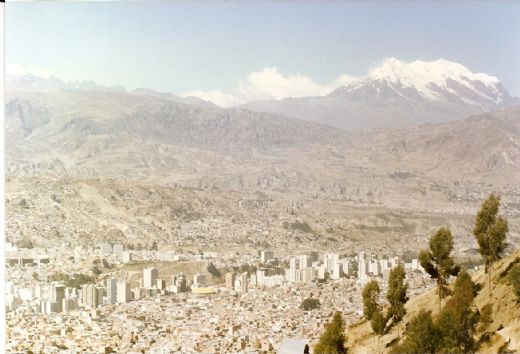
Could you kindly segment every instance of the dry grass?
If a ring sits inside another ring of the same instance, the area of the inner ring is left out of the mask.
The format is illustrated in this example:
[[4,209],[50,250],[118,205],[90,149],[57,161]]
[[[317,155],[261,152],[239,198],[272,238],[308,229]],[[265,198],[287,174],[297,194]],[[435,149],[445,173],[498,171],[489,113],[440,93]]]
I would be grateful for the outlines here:
[[[520,305],[516,300],[511,287],[508,283],[504,272],[510,264],[520,257],[520,249],[511,256],[495,264],[492,277],[493,283],[491,301],[493,305],[493,321],[488,330],[495,332],[488,342],[483,344],[477,353],[497,353],[500,348],[504,348],[504,344],[509,342],[507,349],[513,352],[520,352]],[[374,336],[368,321],[348,327],[347,331],[348,343],[351,353],[377,353],[377,341]],[[400,331],[401,335],[407,323],[422,309],[429,311],[436,315],[438,311],[438,301],[435,289],[409,300],[406,306],[407,314],[403,320]],[[475,300],[475,305],[480,309],[489,302],[487,283],[487,276],[482,269],[472,275],[473,281],[483,286]],[[390,348],[385,347],[397,338],[397,329],[395,325],[386,335],[382,336],[380,347],[383,353],[388,353]]]

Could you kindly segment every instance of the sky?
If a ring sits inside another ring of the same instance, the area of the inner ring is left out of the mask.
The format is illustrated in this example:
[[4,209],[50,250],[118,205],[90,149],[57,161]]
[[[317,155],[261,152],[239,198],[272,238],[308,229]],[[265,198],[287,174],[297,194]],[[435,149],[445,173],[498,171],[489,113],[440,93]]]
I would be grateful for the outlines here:
[[65,80],[91,80],[104,85],[121,85],[128,89],[147,88],[183,95],[196,95],[228,106],[265,95],[277,98],[307,95],[323,95],[357,77],[363,76],[385,58],[394,57],[404,61],[445,59],[463,64],[474,72],[483,72],[498,77],[511,94],[520,97],[520,2],[442,2],[412,2],[290,1],[276,2],[198,1],[192,2],[7,2],[6,7],[5,38],[7,71],[29,71],[43,75],[55,75]]

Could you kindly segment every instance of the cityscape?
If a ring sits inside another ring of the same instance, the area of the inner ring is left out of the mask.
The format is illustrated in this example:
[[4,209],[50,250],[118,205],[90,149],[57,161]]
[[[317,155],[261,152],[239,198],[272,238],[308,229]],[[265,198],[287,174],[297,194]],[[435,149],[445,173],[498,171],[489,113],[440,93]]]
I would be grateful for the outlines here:
[[[46,350],[54,353],[64,349],[74,352],[104,352],[108,347],[117,352],[206,352],[276,352],[285,338],[311,344],[318,339],[331,314],[337,310],[342,311],[349,323],[362,319],[363,311],[360,289],[370,280],[377,279],[384,290],[391,269],[401,263],[405,266],[411,294],[419,294],[433,287],[434,283],[423,270],[416,259],[406,261],[398,256],[379,258],[374,254],[362,251],[352,256],[346,256],[335,253],[320,254],[316,252],[279,258],[273,250],[261,250],[258,255],[241,256],[231,253],[204,252],[198,255],[179,254],[173,251],[129,251],[121,244],[101,244],[98,248],[89,250],[77,246],[74,250],[54,249],[46,251],[42,249],[20,250],[11,244],[8,252],[7,313],[8,327],[8,350],[13,352]],[[196,262],[207,269],[202,273],[164,275],[155,267],[144,267],[140,272],[124,270],[127,264],[155,264],[153,263]],[[103,280],[90,282],[92,274],[79,273],[84,263],[105,263],[118,270],[104,274]],[[301,305],[305,299],[318,299],[321,311],[304,310]],[[53,280],[59,274],[74,274],[78,282],[72,286],[63,281]]]
[[0,6],[4,23],[4,161],[4,301],[1,352],[17,354],[170,354],[415,354],[520,353],[520,41],[520,2],[352,1],[57,1],[10,1]]

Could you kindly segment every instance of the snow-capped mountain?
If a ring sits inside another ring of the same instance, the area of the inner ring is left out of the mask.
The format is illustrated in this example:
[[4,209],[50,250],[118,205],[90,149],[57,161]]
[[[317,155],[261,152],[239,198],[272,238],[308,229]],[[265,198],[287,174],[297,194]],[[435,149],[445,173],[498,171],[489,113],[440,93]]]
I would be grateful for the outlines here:
[[384,127],[399,127],[410,126],[428,122],[439,122],[456,119],[468,115],[497,110],[519,102],[517,98],[512,98],[496,77],[481,73],[473,73],[463,65],[442,59],[430,62],[421,61],[405,62],[390,57],[371,70],[368,75],[334,91],[323,97],[309,97],[294,99],[259,101],[244,105],[253,110],[277,113],[331,125],[347,130],[354,130]]

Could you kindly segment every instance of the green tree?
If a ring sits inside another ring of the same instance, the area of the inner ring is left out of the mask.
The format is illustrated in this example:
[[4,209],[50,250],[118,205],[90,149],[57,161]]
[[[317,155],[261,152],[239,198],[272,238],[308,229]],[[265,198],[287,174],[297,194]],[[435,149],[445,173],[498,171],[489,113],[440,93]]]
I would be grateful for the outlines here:
[[488,303],[488,304],[484,305],[480,311],[480,315],[478,331],[481,333],[485,332],[489,327],[493,321],[493,309],[492,304]]
[[[390,306],[388,310],[388,319],[392,319],[394,323],[399,323],[402,319],[406,313],[405,304],[408,300],[407,293],[408,285],[405,281],[406,275],[405,271],[402,265],[400,263],[398,266],[391,270],[389,275],[387,295],[386,296]],[[399,335],[399,326],[398,328],[398,337]]]
[[471,277],[466,271],[462,271],[458,275],[454,285],[454,290],[453,295],[448,301],[438,317],[436,323],[441,339],[441,352],[452,353],[450,352],[461,353],[466,353],[473,352],[476,348],[474,337],[479,317],[478,313],[472,309],[474,297],[474,291],[475,285],[471,279]]
[[518,263],[513,266],[510,270],[509,275],[509,280],[511,284],[512,285],[518,302],[520,302],[520,263]]
[[415,354],[419,353],[424,354],[428,353],[433,354],[437,352],[439,344],[439,335],[434,323],[431,313],[424,310],[421,310],[416,316],[412,318],[408,324],[404,334],[405,337],[403,343],[392,350],[392,353],[407,354]]
[[320,306],[320,302],[318,299],[310,298],[306,298],[302,303],[300,307],[302,309],[305,311],[310,311],[316,309],[318,309]]
[[213,263],[209,263],[208,267],[207,265],[207,270],[213,277],[220,278],[222,277],[222,275],[218,269]]
[[362,295],[363,301],[363,312],[364,316],[367,320],[371,320],[374,313],[377,309],[379,305],[378,306],[378,301],[380,294],[380,288],[378,282],[375,280],[371,280],[373,281],[368,282],[363,289]]
[[431,237],[429,244],[429,250],[424,250],[419,253],[419,261],[421,265],[432,278],[437,280],[437,290],[439,298],[439,311],[440,313],[442,299],[448,294],[447,281],[449,277],[457,275],[460,270],[460,266],[456,265],[451,255],[453,248],[453,238],[449,229],[442,227]]
[[491,194],[483,203],[476,217],[476,223],[473,232],[479,247],[479,252],[483,258],[485,263],[485,269],[488,274],[488,296],[491,297],[491,287],[492,267],[494,262],[501,258],[501,255],[507,245],[505,241],[508,230],[508,224],[507,220],[498,214],[500,203],[500,195]]
[[347,354],[347,349],[345,345],[346,338],[345,337],[345,324],[344,324],[341,312],[336,312],[333,317],[331,321],[327,324],[324,332],[321,336],[318,342],[314,348],[314,354]]
[[384,333],[386,326],[387,320],[388,320],[384,315],[382,310],[379,305],[374,312],[373,312],[371,320],[371,327],[373,331],[377,336],[378,344],[378,354],[380,351],[380,339],[381,337]]

